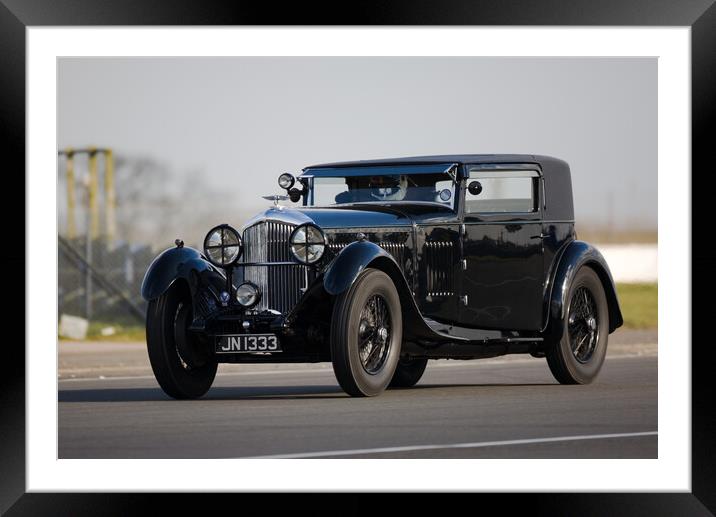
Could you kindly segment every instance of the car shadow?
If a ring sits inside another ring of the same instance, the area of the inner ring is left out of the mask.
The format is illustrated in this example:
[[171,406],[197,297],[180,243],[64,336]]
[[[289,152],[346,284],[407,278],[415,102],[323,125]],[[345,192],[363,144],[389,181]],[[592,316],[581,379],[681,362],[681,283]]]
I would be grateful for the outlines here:
[[476,383],[424,384],[419,384],[412,387],[404,388],[390,388],[390,391],[405,391],[427,389],[438,389],[461,388],[492,388],[527,387],[534,387],[557,386],[561,386],[556,382],[546,382],[524,383],[514,383],[506,382],[504,383]]
[[[221,400],[260,400],[283,399],[326,399],[344,395],[343,391],[338,387],[327,386],[271,386],[249,387],[214,387],[205,395],[198,400],[204,401]],[[126,402],[149,401],[161,401],[174,400],[158,388],[95,388],[85,389],[59,390],[58,395],[58,402]]]
[[[214,387],[204,396],[197,400],[204,401],[249,400],[329,399],[348,398],[339,386],[310,385],[308,386],[268,386],[246,387]],[[59,390],[58,395],[58,401],[70,403],[85,402],[144,402],[173,400],[159,388],[95,388],[91,389],[81,389]],[[521,384],[517,383],[463,384],[419,384],[410,388],[389,388],[381,397],[388,396],[392,393],[404,393],[417,390],[478,388],[517,387],[557,386],[560,384],[540,383]]]

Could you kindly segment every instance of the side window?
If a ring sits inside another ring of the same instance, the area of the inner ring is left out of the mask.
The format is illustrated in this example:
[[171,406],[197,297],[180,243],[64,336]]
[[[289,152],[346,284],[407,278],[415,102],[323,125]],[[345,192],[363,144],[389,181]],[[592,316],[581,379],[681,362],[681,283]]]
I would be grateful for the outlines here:
[[[466,213],[531,213],[537,211],[538,203],[538,184],[539,176],[536,171],[521,170],[517,171],[503,170],[470,170],[467,183],[468,187],[466,192],[465,203]],[[468,188],[475,181],[480,185],[473,184],[473,189]],[[479,191],[479,193],[471,193],[470,190]]]

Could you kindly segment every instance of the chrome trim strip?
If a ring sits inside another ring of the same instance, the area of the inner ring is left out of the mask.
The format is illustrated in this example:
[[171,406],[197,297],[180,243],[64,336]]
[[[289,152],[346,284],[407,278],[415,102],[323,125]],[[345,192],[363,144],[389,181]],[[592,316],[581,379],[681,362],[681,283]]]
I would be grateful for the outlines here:
[[244,263],[240,262],[235,264],[235,267],[248,266],[246,267],[253,266],[287,266],[285,265],[294,266],[303,265],[294,261],[285,261],[283,262],[248,262]]
[[403,226],[383,226],[361,227],[327,227],[321,226],[320,228],[326,233],[334,234],[335,233],[356,233],[360,232],[365,233],[373,233],[376,231],[384,232],[387,230],[393,230],[397,232],[403,232],[408,233],[412,227],[407,224]]

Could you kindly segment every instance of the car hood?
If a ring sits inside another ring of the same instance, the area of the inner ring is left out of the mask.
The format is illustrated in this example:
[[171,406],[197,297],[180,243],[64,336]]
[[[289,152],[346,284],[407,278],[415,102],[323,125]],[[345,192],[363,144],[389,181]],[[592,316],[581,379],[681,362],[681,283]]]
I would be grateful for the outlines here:
[[273,206],[255,216],[244,224],[243,229],[265,220],[271,220],[296,225],[312,223],[324,229],[337,228],[365,228],[411,226],[414,219],[407,213],[403,207],[397,208],[384,205],[374,205],[354,204],[341,207],[320,208],[316,207],[294,207]]

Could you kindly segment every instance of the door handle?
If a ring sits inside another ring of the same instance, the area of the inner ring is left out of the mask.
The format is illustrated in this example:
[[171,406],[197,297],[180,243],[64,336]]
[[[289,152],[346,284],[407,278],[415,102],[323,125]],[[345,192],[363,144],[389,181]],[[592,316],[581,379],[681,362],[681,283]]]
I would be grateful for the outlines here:
[[533,239],[543,239],[549,236],[548,235],[548,234],[541,233],[538,235],[534,235],[529,238]]

